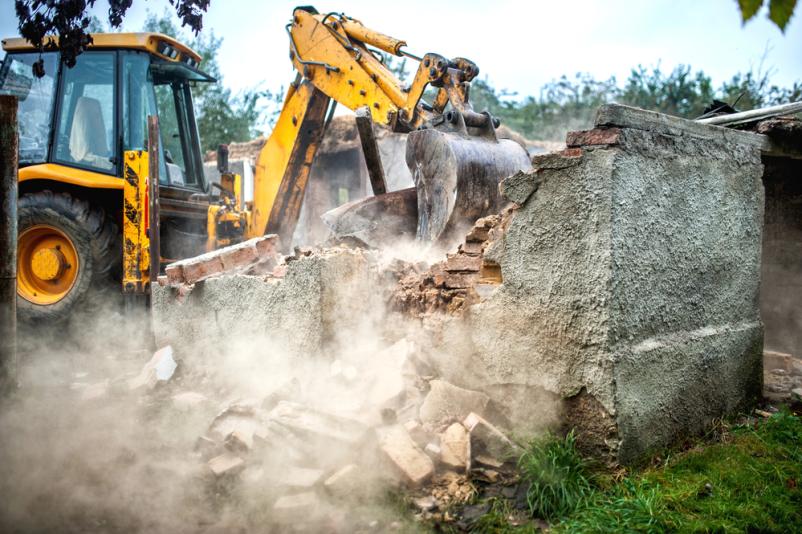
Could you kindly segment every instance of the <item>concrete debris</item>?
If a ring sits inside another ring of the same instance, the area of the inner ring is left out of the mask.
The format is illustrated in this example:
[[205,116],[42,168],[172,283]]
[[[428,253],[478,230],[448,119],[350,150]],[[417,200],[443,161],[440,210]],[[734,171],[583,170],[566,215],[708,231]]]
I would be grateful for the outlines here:
[[404,423],[404,426],[410,436],[419,447],[425,447],[431,437],[430,435],[417,420],[411,420]]
[[208,431],[209,436],[223,442],[230,434],[237,433],[240,439],[246,440],[251,444],[255,434],[263,429],[263,422],[252,413],[245,412],[234,409],[227,409],[217,416],[212,422]]
[[465,427],[459,423],[453,423],[440,435],[441,463],[447,467],[466,472],[470,471],[471,463],[471,444],[469,434]]
[[231,274],[244,271],[260,263],[277,261],[279,248],[278,236],[271,234],[226,247],[191,258],[169,264],[165,269],[168,285],[175,287],[183,285],[190,285],[223,274]]
[[791,392],[796,398],[796,400],[802,400],[802,388],[793,388]]
[[431,388],[420,408],[420,419],[423,423],[434,427],[456,421],[460,421],[472,412],[484,414],[490,399],[486,394],[461,388],[442,380],[433,380],[429,383]]
[[414,487],[419,486],[428,480],[434,472],[434,465],[432,460],[416,445],[403,426],[397,425],[378,428],[376,432],[380,450],[390,462],[405,483]]
[[224,444],[225,448],[236,454],[246,454],[253,449],[254,443],[254,432],[247,430],[236,430],[231,432],[225,437]]
[[364,439],[368,428],[362,423],[358,421],[312,409],[298,403],[287,401],[280,401],[276,407],[268,414],[271,420],[290,429],[297,434],[309,438],[317,438],[330,443],[332,441],[352,445],[357,445]]
[[324,482],[324,488],[332,494],[339,496],[346,496],[360,492],[363,488],[363,480],[360,474],[359,467],[355,464],[348,464],[337,471]]
[[293,495],[286,495],[279,498],[275,503],[272,510],[271,518],[281,523],[294,523],[300,521],[307,521],[318,516],[320,509],[320,502],[315,492],[310,491]]
[[439,461],[441,457],[441,447],[436,443],[431,442],[427,444],[424,448],[424,452],[431,458],[435,461]]
[[463,424],[470,434],[470,439],[472,446],[475,450],[482,450],[496,458],[505,458],[512,455],[518,455],[522,453],[524,449],[512,441],[501,431],[479,415],[475,413],[471,413],[464,419]]
[[208,460],[216,456],[220,453],[220,447],[218,443],[209,437],[203,436],[199,436],[195,442],[194,451],[199,454],[203,460]]
[[245,467],[245,463],[242,458],[229,452],[227,452],[208,460],[207,465],[213,474],[218,477],[225,475],[235,475],[242,471]]
[[128,382],[128,386],[130,390],[146,389],[152,389],[157,386],[159,382],[166,382],[172,377],[178,365],[173,358],[173,351],[171,346],[167,345],[154,353],[150,361],[144,366],[139,375]]
[[499,461],[492,457],[486,455],[478,454],[473,456],[473,462],[480,465],[493,469],[499,469],[503,466],[503,462]]

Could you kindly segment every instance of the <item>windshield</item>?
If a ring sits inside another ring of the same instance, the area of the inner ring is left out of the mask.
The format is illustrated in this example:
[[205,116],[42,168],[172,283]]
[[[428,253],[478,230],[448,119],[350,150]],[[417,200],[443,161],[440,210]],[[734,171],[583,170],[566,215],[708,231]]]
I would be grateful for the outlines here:
[[19,98],[18,121],[19,125],[19,164],[24,165],[45,162],[47,158],[47,150],[49,139],[55,89],[55,78],[57,71],[57,52],[48,52],[41,55],[44,62],[45,77],[37,78],[32,74],[32,64],[40,58],[39,53],[18,53],[6,55],[0,70],[0,94],[15,96]]
[[153,62],[151,66],[151,75],[155,86],[156,104],[158,108],[159,122],[167,177],[171,185],[183,186],[201,190],[205,188],[199,138],[192,102],[192,97],[187,73],[194,73],[188,69],[165,69],[164,62]]

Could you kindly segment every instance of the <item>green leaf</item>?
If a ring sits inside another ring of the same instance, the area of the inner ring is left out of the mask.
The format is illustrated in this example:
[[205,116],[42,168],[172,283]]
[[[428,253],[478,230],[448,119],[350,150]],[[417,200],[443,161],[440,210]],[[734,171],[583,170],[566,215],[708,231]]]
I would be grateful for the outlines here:
[[770,0],[769,9],[769,19],[775,23],[783,32],[792,15],[797,2],[796,0]]
[[741,11],[743,24],[749,20],[756,15],[762,5],[764,0],[737,0]]

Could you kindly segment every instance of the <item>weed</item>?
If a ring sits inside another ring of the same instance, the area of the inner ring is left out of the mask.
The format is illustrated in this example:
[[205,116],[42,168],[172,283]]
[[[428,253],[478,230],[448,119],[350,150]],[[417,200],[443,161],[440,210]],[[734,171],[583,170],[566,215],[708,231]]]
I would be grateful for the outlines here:
[[528,448],[519,460],[518,466],[524,481],[529,484],[527,495],[527,504],[533,516],[549,520],[557,519],[573,512],[592,492],[592,485],[587,462],[575,448],[575,435],[571,432],[562,439],[551,435],[532,441]]

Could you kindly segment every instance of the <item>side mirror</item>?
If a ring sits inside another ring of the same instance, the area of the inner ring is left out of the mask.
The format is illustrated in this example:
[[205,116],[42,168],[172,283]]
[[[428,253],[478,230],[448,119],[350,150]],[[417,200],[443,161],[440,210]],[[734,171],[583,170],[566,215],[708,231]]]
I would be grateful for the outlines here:
[[220,174],[225,174],[229,172],[229,168],[228,161],[229,152],[228,145],[224,144],[219,144],[217,151],[217,169]]

